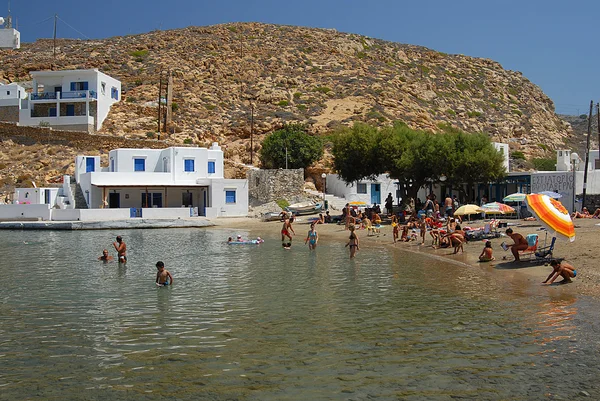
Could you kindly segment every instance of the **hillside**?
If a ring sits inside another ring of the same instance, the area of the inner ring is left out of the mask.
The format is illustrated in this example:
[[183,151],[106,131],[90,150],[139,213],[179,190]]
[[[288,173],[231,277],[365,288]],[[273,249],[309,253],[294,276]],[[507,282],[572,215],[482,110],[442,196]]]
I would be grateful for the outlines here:
[[422,47],[388,42],[332,30],[250,23],[241,23],[163,31],[99,40],[59,40],[55,62],[51,40],[39,40],[16,51],[1,51],[0,78],[12,82],[29,80],[29,70],[97,68],[123,82],[123,101],[114,107],[100,134],[138,138],[152,138],[156,129],[159,72],[171,70],[174,77],[174,101],[173,132],[169,139],[170,143],[189,143],[205,145],[215,140],[226,145],[226,156],[234,161],[249,162],[250,102],[254,103],[255,125],[255,150],[259,150],[261,137],[286,122],[298,121],[307,123],[313,133],[324,133],[341,124],[363,121],[383,125],[397,119],[405,121],[413,128],[436,130],[439,124],[449,123],[468,132],[486,132],[495,141],[508,142],[513,150],[519,150],[529,157],[549,157],[552,150],[571,141],[571,126],[556,116],[553,103],[539,88],[518,72],[504,70],[500,64],[491,60],[442,53]]

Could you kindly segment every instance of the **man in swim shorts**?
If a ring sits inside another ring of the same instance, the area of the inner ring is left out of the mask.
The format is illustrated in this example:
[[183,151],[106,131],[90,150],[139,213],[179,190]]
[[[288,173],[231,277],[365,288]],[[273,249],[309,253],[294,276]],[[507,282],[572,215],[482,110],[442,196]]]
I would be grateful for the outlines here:
[[562,284],[571,283],[572,281],[571,279],[576,277],[577,272],[573,266],[568,263],[564,261],[561,262],[555,259],[550,262],[550,266],[554,269],[543,283],[552,284],[558,276],[562,276],[564,278],[557,284]]
[[163,262],[159,260],[156,264],[157,269],[156,284],[158,286],[165,286],[172,285],[173,283],[173,278],[171,274],[168,270],[166,270]]
[[127,261],[126,251],[127,249],[125,242],[123,241],[121,236],[117,236],[116,238],[116,242],[113,242],[113,245],[118,253],[118,257],[119,263],[126,263]]
[[115,259],[111,256],[110,256],[107,249],[104,249],[102,253],[102,256],[98,257],[98,260],[106,262]]
[[284,221],[281,231],[281,236],[282,243],[287,235],[288,239],[289,237],[289,241],[293,241],[291,236],[290,231],[295,235],[295,233],[293,229],[291,224],[293,221],[293,216],[287,220],[287,217]]
[[513,232],[512,228],[507,228],[506,233],[515,243],[511,245],[507,245],[507,249],[510,248],[516,262],[520,261],[519,253],[517,252],[526,250],[528,247],[528,243],[526,239],[521,234]]

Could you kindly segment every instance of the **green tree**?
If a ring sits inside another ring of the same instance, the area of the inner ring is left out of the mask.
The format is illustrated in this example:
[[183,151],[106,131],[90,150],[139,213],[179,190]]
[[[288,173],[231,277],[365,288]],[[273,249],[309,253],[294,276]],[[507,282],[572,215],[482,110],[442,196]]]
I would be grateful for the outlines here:
[[290,124],[268,135],[263,141],[259,156],[263,167],[274,169],[286,167],[286,147],[287,149],[287,164],[289,168],[305,168],[321,158],[323,154],[323,143],[321,138],[307,134],[305,125],[297,124]]
[[331,138],[332,142],[333,168],[345,182],[350,183],[368,177],[373,177],[384,172],[383,160],[379,152],[380,141],[382,136],[379,130],[375,127],[362,123],[356,123],[350,128],[341,128],[336,131]]

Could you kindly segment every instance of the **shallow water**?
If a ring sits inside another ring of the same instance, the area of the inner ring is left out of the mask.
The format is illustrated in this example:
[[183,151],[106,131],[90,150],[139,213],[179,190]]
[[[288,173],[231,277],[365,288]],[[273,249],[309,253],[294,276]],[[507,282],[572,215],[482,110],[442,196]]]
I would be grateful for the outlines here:
[[[86,399],[359,400],[370,399],[445,400],[449,399],[498,400],[573,399],[585,390],[592,399],[600,399],[597,383],[600,376],[598,333],[598,301],[572,295],[572,291],[500,279],[492,271],[442,262],[404,252],[380,248],[362,249],[355,260],[349,260],[343,244],[322,242],[313,254],[297,240],[291,250],[283,250],[275,236],[260,246],[226,246],[223,239],[238,232],[215,229],[172,229],[166,230],[42,232],[28,231],[3,232],[0,254],[4,290],[0,298],[0,399]],[[95,260],[105,246],[114,254],[111,243],[116,234],[122,234],[129,247],[127,266]],[[154,286],[156,260],[163,260],[175,279],[170,289]]]

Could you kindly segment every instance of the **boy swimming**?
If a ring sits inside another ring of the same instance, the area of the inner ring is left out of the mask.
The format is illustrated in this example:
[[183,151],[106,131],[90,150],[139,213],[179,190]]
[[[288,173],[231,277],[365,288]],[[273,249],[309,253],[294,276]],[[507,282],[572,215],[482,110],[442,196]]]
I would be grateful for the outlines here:
[[165,286],[172,285],[173,283],[173,278],[171,274],[168,270],[166,270],[163,262],[159,260],[156,264],[157,269],[156,284],[158,286]]

